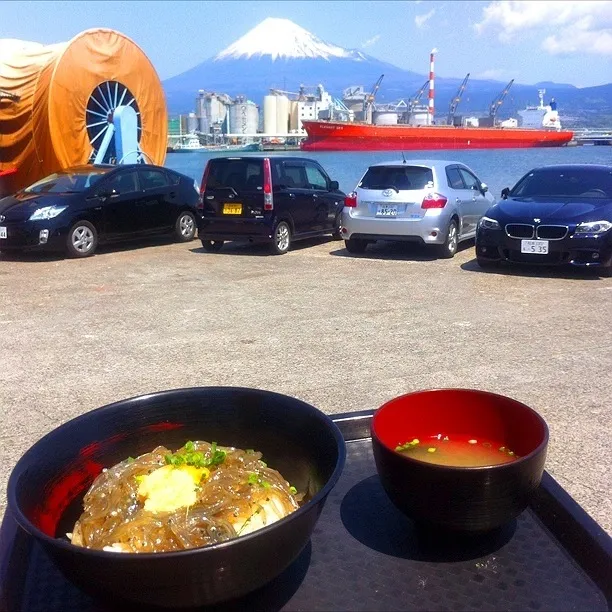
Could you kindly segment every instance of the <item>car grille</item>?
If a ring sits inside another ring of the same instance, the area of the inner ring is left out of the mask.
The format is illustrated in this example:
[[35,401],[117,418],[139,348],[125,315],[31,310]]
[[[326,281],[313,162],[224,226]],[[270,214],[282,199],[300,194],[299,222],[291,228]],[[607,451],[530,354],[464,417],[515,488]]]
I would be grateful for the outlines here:
[[507,224],[505,229],[508,236],[515,239],[528,239],[535,238],[547,240],[560,240],[566,237],[568,233],[568,227],[564,225],[544,225],[536,226],[529,224]]
[[532,225],[524,224],[507,224],[505,229],[508,236],[512,238],[521,239],[528,239],[533,238],[534,234],[534,228]]
[[536,228],[536,236],[538,239],[555,240],[559,240],[564,239],[568,232],[568,226],[546,225],[541,225]]

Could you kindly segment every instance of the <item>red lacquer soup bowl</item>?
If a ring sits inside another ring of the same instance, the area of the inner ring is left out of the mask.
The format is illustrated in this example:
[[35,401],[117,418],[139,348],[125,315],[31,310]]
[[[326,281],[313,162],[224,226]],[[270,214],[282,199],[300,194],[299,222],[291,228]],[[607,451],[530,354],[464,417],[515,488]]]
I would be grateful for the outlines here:
[[[539,486],[543,472],[548,441],[548,427],[542,417],[528,406],[510,398],[484,391],[465,389],[439,389],[410,393],[391,400],[376,411],[371,426],[372,443],[377,470],[383,487],[394,504],[411,519],[425,525],[466,532],[484,532],[498,528],[514,519],[528,506],[531,496]],[[440,459],[447,449],[444,444],[459,445],[459,441],[474,444],[475,451],[487,448],[499,453],[500,458],[487,464],[476,466],[438,464],[429,462],[438,451]],[[423,452],[433,448],[432,457],[423,456]],[[407,444],[406,450],[399,452],[396,447]],[[413,453],[415,446],[427,447]]]

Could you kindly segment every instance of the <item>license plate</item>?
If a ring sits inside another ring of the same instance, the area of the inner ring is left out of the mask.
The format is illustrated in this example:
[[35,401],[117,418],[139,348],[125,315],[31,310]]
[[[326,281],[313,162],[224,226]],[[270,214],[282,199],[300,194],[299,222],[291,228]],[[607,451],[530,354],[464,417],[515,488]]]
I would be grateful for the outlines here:
[[521,253],[542,254],[548,254],[549,250],[549,242],[546,240],[521,240]]
[[384,204],[386,205],[378,205],[376,215],[379,216],[384,216],[393,217],[397,216],[398,212],[397,205],[390,205]]
[[223,208],[223,214],[228,215],[238,215],[242,214],[242,203],[224,203]]
[[6,239],[7,237],[7,228],[4,226],[0,226],[0,239]]

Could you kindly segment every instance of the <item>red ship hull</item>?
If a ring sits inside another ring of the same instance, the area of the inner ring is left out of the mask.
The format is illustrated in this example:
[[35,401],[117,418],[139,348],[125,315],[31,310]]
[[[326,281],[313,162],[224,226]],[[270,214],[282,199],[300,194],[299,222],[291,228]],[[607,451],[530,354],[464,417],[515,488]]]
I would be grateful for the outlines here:
[[342,122],[315,121],[304,121],[303,125],[309,137],[300,146],[305,151],[361,151],[392,150],[481,149],[555,147],[566,145],[572,138],[574,132],[541,129],[485,127],[465,127],[443,126],[376,125]]

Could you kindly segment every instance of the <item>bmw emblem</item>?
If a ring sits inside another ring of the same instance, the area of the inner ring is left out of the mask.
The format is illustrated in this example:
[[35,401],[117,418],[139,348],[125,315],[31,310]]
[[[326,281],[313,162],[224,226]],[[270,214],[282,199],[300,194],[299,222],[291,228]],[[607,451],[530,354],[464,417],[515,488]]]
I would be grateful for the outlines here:
[[393,195],[394,191],[391,189],[386,189],[382,191],[382,195],[386,197],[389,197]]

